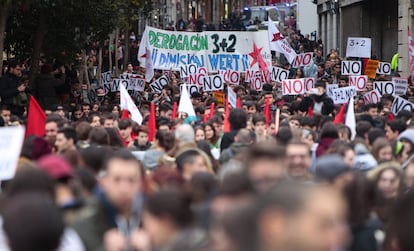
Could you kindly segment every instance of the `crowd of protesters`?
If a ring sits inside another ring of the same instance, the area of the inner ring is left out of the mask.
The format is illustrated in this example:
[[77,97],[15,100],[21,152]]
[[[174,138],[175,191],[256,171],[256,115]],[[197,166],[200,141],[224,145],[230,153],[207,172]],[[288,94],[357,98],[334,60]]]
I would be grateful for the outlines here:
[[[265,83],[261,92],[253,91],[245,81],[231,87],[241,100],[240,107],[225,111],[226,106],[208,92],[193,93],[190,98],[197,117],[175,116],[174,105],[180,98],[179,86],[182,82],[178,73],[169,71],[170,84],[160,93],[152,93],[148,87],[141,95],[139,107],[144,119],[141,126],[131,119],[119,107],[119,92],[107,93],[97,91],[94,99],[82,97],[82,89],[70,67],[44,64],[38,77],[31,84],[23,73],[24,65],[13,61],[8,63],[6,73],[0,80],[0,125],[5,126],[23,126],[26,120],[29,96],[33,95],[47,114],[43,135],[27,137],[24,142],[15,177],[11,180],[2,182],[0,205],[1,226],[0,237],[0,250],[23,251],[82,250],[99,251],[141,250],[206,250],[219,251],[286,250],[293,251],[374,250],[414,251],[414,158],[414,127],[411,111],[404,110],[394,116],[390,112],[393,97],[384,95],[379,104],[365,104],[360,97],[366,91],[359,92],[355,102],[356,124],[356,134],[337,117],[339,108],[326,93],[326,86],[333,83],[348,86],[347,79],[341,76],[339,55],[333,49],[328,56],[322,55],[323,48],[299,33],[292,33],[289,38],[293,48],[299,52],[314,51],[314,63],[305,68],[291,69],[288,64],[280,65],[290,70],[291,78],[316,77],[318,93],[295,96],[281,96],[280,83]],[[128,73],[143,73],[132,65],[126,69]],[[412,99],[412,89],[408,86],[406,99]],[[266,103],[273,117],[269,119],[265,113]],[[280,121],[275,121],[276,108],[280,109]],[[156,117],[155,129],[150,122],[152,116]],[[66,86],[72,91],[68,94],[60,89]],[[151,103],[155,104],[155,112],[151,112]],[[157,71],[154,79],[164,73]],[[376,76],[384,80],[390,76]],[[365,90],[372,90],[372,82]]]

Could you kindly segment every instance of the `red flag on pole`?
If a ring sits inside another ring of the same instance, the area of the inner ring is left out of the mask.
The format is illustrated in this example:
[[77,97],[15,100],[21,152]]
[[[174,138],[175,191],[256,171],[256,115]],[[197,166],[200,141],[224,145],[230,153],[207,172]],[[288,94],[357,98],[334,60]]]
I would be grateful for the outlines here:
[[149,130],[148,138],[151,143],[154,139],[156,131],[156,119],[155,108],[155,104],[152,102],[151,101],[150,107],[150,111],[148,125],[148,132]]
[[122,110],[121,119],[130,119],[130,114],[128,110],[126,109],[124,109]]
[[178,105],[177,107],[177,102],[174,102],[173,104],[172,119],[173,120],[177,118],[177,109]]
[[226,132],[230,132],[231,128],[230,129],[230,124],[228,120],[229,114],[230,113],[229,104],[228,100],[226,99],[225,107],[224,122],[224,126],[223,130],[226,134]]
[[213,117],[215,112],[215,104],[213,101],[210,105],[210,108],[209,119]]
[[269,97],[267,97],[265,102],[264,113],[264,114],[266,118],[266,125],[269,125],[271,120],[270,104],[270,102]]
[[240,97],[237,97],[236,106],[236,108],[242,108],[241,99]]
[[345,116],[344,117],[345,113],[345,104],[343,104],[340,109],[338,113],[335,117],[333,121],[333,124],[342,124],[344,120]]
[[33,96],[30,96],[27,125],[26,130],[26,137],[33,135],[40,136],[38,137],[43,137],[45,133],[45,128],[46,116],[43,110],[37,102]]
[[309,117],[313,117],[313,110],[312,106],[309,106],[308,109],[307,116]]
[[388,120],[388,121],[392,121],[396,119],[395,118],[393,114],[391,113],[393,112],[389,112],[387,116]]

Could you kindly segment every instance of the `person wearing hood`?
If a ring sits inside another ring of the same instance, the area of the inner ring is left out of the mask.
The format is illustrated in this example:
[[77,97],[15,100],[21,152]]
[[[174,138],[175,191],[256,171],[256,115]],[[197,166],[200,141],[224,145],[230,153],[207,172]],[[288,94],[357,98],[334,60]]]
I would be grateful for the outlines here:
[[[53,72],[52,66],[48,64],[44,64],[41,68],[41,75],[37,76],[33,83],[33,87],[34,95],[36,99],[43,109],[49,109],[54,105],[58,105],[58,96],[56,88],[61,86],[65,84],[66,75],[65,74],[65,70],[64,66],[61,67]],[[54,78],[56,77],[52,74],[56,74],[59,73],[60,78]]]

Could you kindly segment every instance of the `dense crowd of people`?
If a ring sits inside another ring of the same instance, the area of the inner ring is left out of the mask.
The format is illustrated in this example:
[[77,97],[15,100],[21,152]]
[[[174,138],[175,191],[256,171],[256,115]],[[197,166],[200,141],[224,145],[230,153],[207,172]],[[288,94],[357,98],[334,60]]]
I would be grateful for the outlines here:
[[[265,83],[261,92],[251,89],[242,76],[240,84],[225,86],[233,89],[240,101],[239,108],[229,108],[209,92],[191,93],[191,101],[196,113],[196,118],[177,113],[175,105],[179,100],[182,80],[177,72],[168,71],[169,84],[159,93],[153,93],[148,86],[136,101],[144,118],[141,125],[131,119],[129,113],[120,109],[120,92],[99,92],[93,97],[84,94],[73,70],[61,65],[43,64],[39,75],[31,83],[24,73],[24,65],[14,61],[8,62],[6,72],[0,80],[0,126],[25,126],[29,96],[34,96],[47,115],[44,125],[44,135],[33,135],[25,138],[14,179],[1,182],[0,214],[1,218],[0,250],[23,251],[81,250],[98,251],[138,250],[143,251],[182,250],[242,251],[263,250],[316,251],[356,250],[373,251],[379,250],[406,251],[413,250],[414,242],[410,235],[414,225],[414,127],[411,111],[404,110],[394,115],[390,112],[393,97],[384,95],[378,104],[365,104],[361,96],[373,88],[371,80],[364,91],[358,92],[354,105],[356,117],[355,135],[339,116],[341,110],[326,93],[327,85],[334,83],[346,87],[348,79],[341,76],[339,54],[334,49],[326,56],[322,55],[323,47],[297,32],[287,30],[292,47],[299,52],[314,51],[313,64],[295,70],[287,64],[279,65],[290,71],[290,78],[316,77],[317,92],[294,96],[281,96],[280,83],[273,82]],[[143,69],[131,64],[126,68],[126,73],[143,74]],[[405,99],[411,100],[414,93],[409,85]],[[156,71],[155,79],[166,72]],[[377,79],[386,79],[391,76],[377,76]],[[281,117],[275,117],[277,108]],[[150,122],[156,116],[155,126]],[[151,103],[156,106],[151,112]]]

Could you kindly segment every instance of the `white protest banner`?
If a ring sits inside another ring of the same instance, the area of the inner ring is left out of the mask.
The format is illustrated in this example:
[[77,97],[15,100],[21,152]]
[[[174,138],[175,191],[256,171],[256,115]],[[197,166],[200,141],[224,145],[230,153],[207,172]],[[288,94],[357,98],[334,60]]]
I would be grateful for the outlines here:
[[405,95],[406,93],[408,82],[408,80],[404,78],[394,77],[392,78],[392,82],[394,86],[394,95],[397,96]]
[[364,94],[364,103],[367,104],[378,104],[381,100],[381,92],[380,94],[377,90],[373,90]]
[[373,89],[378,91],[381,95],[382,96],[387,94],[390,95],[394,95],[395,87],[394,89],[394,84],[390,81],[375,81],[374,83],[374,87]]
[[234,85],[238,85],[240,80],[240,73],[236,71],[230,70],[226,70],[224,71],[219,71],[219,73],[218,74],[222,76],[225,83],[229,83]]
[[333,96],[333,89],[335,89],[339,88],[338,84],[327,84],[326,87],[326,92],[328,96],[332,98]]
[[101,86],[108,85],[112,82],[111,79],[111,71],[106,71],[108,72],[101,73],[101,77],[100,82],[101,80]]
[[293,62],[292,67],[295,68],[307,66],[311,64],[313,59],[313,53],[311,52],[307,52],[309,53],[305,53],[297,54]]
[[[136,77],[138,78],[130,78],[129,80],[131,88],[135,91],[141,92],[144,91],[145,85],[145,79],[141,77]],[[128,88],[127,89],[128,91]]]
[[346,57],[370,58],[371,58],[371,40],[370,38],[356,37],[348,37],[346,52]]
[[283,80],[288,79],[289,75],[289,71],[279,67],[273,67],[270,69],[271,79],[273,81],[275,81],[279,83],[282,83]]
[[377,69],[376,73],[378,74],[389,75],[391,74],[391,64],[386,62],[380,62]]
[[207,92],[208,91],[216,91],[223,90],[224,88],[224,81],[221,75],[211,75],[209,76],[205,76],[203,80],[203,90]]
[[167,77],[166,76],[162,76],[160,77],[152,83],[150,85],[151,89],[156,93],[161,93],[163,89],[163,88],[169,84],[169,81]]
[[333,94],[333,97],[332,97],[334,104],[344,104],[348,103],[349,99],[357,94],[357,91],[355,86],[348,86],[350,87],[345,87],[334,89],[332,90]]
[[271,71],[269,71],[269,70],[265,72],[260,70],[247,70],[245,76],[245,82],[249,83],[250,82],[255,78],[260,77],[262,82],[270,82],[271,80]]
[[190,64],[188,65],[181,65],[180,68],[180,77],[182,78],[189,77],[191,75],[196,75],[198,72],[198,68],[196,64]]
[[255,90],[258,91],[262,91],[263,84],[261,76],[255,76],[257,77],[252,77],[250,80],[250,88]]
[[359,76],[349,76],[349,86],[355,86],[358,92],[359,91],[363,91],[367,88],[366,87],[368,81],[368,77],[366,75],[363,75]]
[[371,90],[373,91],[368,92],[363,96],[365,105],[366,104],[375,104],[379,103],[381,98],[381,94],[376,90]]
[[[247,32],[207,31],[195,33],[196,32],[168,31],[147,26],[143,36],[146,36],[153,60],[153,68],[158,69],[180,71],[182,66],[194,64],[198,67],[205,67],[210,74],[219,70],[232,70],[240,72],[244,72],[250,68],[258,70],[259,66],[257,59],[260,54],[266,64],[271,66],[271,54],[269,44],[267,31]],[[145,58],[139,57],[139,61],[143,66],[145,63]]]
[[128,79],[120,79],[116,78],[114,79],[113,79],[111,84],[110,87],[110,91],[112,92],[116,92],[120,90],[119,88],[120,84],[124,85],[124,86],[128,91],[130,88],[130,83]]
[[313,78],[303,78],[299,79],[287,79],[282,81],[282,95],[298,95],[303,94],[309,91],[313,88],[314,88],[315,83],[315,79]]
[[362,69],[362,65],[360,61],[347,61],[345,60],[341,62],[341,74],[344,75],[361,75]]
[[0,130],[0,180],[9,180],[14,177],[18,161],[23,143],[25,131],[25,128],[20,126],[13,126],[11,127],[1,127]]
[[414,108],[414,104],[403,98],[398,96],[395,96],[391,107],[391,111],[393,114],[398,115],[399,112],[403,110],[407,110],[412,111]]
[[[190,96],[194,93],[200,92],[199,91],[199,86],[197,85],[186,85],[187,91],[190,95]],[[180,85],[180,92],[182,95],[184,85]]]
[[237,108],[237,94],[232,90],[233,89],[229,87],[227,88],[228,92],[228,101],[230,105],[234,108]]

